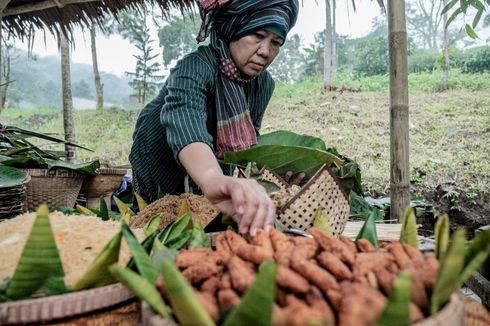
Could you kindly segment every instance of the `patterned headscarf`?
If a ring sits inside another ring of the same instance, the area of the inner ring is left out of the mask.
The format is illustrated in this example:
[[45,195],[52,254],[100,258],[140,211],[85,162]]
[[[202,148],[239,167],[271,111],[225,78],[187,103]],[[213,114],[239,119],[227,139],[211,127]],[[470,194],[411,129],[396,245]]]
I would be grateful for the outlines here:
[[225,151],[236,151],[248,148],[256,143],[256,135],[254,126],[250,116],[248,105],[243,86],[250,80],[243,77],[232,60],[228,46],[229,42],[240,38],[260,29],[271,30],[285,40],[287,34],[296,22],[298,11],[298,0],[271,0],[267,1],[247,0],[198,0],[202,23],[201,28],[197,37],[198,42],[205,40],[210,32],[210,45],[219,55],[219,65],[221,72],[218,78],[216,89],[217,121],[217,134],[215,154],[220,159]]

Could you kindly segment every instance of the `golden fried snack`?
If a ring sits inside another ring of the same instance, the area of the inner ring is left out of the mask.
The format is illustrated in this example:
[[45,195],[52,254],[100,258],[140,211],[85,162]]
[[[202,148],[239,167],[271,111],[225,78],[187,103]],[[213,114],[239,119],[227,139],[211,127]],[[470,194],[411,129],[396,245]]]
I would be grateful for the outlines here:
[[338,312],[340,310],[342,298],[342,293],[339,291],[341,290],[328,290],[326,293],[328,301],[329,301],[334,310]]
[[255,279],[256,275],[255,271],[251,270],[243,260],[237,256],[232,256],[227,263],[227,265],[231,280],[231,283],[234,289],[240,293],[244,292],[246,290],[251,286]]
[[335,316],[333,311],[329,304],[325,300],[320,290],[316,286],[311,286],[308,292],[305,297],[307,303],[313,308],[319,311],[328,321],[328,325],[335,325]]
[[225,237],[229,245],[229,246],[234,253],[236,253],[236,249],[240,247],[242,245],[248,245],[247,241],[245,239],[235,232],[231,230],[227,230],[226,232],[225,230]]
[[175,261],[176,265],[181,269],[185,269],[195,264],[208,260],[212,260],[217,261],[216,253],[210,249],[204,248],[197,248],[190,250],[181,250]]
[[196,291],[197,296],[199,300],[204,308],[209,314],[214,321],[217,321],[219,317],[219,309],[215,296],[211,294],[208,292],[204,292]]
[[359,239],[357,242],[357,246],[359,250],[359,252],[376,252],[376,248],[371,244],[371,242],[366,239]]
[[222,270],[222,266],[217,265],[215,261],[202,261],[191,266],[186,269],[182,272],[183,276],[190,282],[188,283],[194,284],[198,283],[211,277],[218,274]]
[[354,325],[352,326],[364,325],[368,326],[375,325],[384,310],[387,300],[380,292],[368,286],[347,282],[342,282],[340,286],[341,287],[342,299],[339,315],[339,325],[344,326]]
[[229,289],[223,289],[218,291],[218,302],[221,309],[227,308],[235,306],[239,304],[241,300],[237,293],[232,289],[231,288]]
[[230,259],[233,254],[233,252],[230,247],[226,238],[225,233],[222,232],[217,236],[216,241],[216,250],[217,254],[221,259],[225,263]]
[[282,325],[293,326],[316,325],[328,325],[328,321],[325,316],[324,317],[320,311],[308,306],[302,301],[296,298],[294,301],[290,300],[291,302],[288,306],[283,309],[286,316],[286,323]]
[[423,253],[422,259],[418,259],[414,260],[414,265],[422,278],[426,288],[430,289],[434,288],[436,282],[439,269],[439,262],[436,257],[434,253],[430,252]]
[[220,281],[218,276],[212,276],[203,282],[201,286],[201,291],[206,292],[208,292],[214,295],[219,288],[220,286]]
[[351,279],[353,275],[349,268],[336,256],[330,252],[324,251],[318,255],[317,258],[318,263],[326,269],[331,273],[338,279],[344,280],[345,279]]
[[274,252],[274,251],[271,240],[268,233],[265,231],[261,229],[259,229],[254,237],[251,237],[250,243],[253,245],[263,248],[265,251],[269,253],[271,257],[273,256]]
[[[291,260],[293,257],[298,260],[309,259],[310,259],[314,257],[319,248],[318,243],[312,239],[300,237],[295,237],[295,246],[293,250],[291,256]],[[297,241],[297,239],[304,239],[308,241]]]
[[343,261],[351,265],[355,262],[355,255],[349,248],[345,243],[335,237],[327,235],[326,233],[317,229],[312,228],[307,231],[312,235],[322,248],[335,254]]
[[310,282],[318,286],[321,290],[325,292],[330,289],[338,289],[339,285],[336,279],[330,273],[319,266],[311,262],[304,259],[299,259],[294,256],[291,259],[291,267],[297,272],[304,277]]
[[287,324],[288,319],[288,315],[287,311],[283,308],[276,304],[273,305],[272,320],[272,325],[275,326],[286,326]]
[[240,258],[253,263],[259,265],[265,261],[273,258],[273,251],[266,249],[263,247],[256,246],[249,244],[242,244],[233,250]]
[[277,269],[276,277],[276,281],[278,285],[290,290],[295,293],[306,293],[309,289],[309,284],[307,280],[303,277],[289,268],[281,265],[279,265]]
[[359,251],[357,249],[356,243],[349,238],[345,236],[340,236],[339,239],[348,247],[351,252],[355,254]]
[[391,294],[392,289],[396,276],[396,274],[392,273],[385,268],[382,268],[378,269],[374,272],[376,276],[379,287],[383,292],[384,293],[388,296]]
[[399,242],[394,242],[388,247],[388,251],[393,255],[398,266],[402,269],[412,264],[410,257],[405,253],[405,251],[402,246]]
[[424,281],[421,275],[417,269],[413,266],[406,269],[411,275],[411,301],[415,304],[422,309],[428,307],[429,301],[425,286]]
[[410,245],[406,244],[402,244],[402,246],[405,252],[409,257],[412,261],[414,260],[422,257],[422,253],[416,248]]
[[276,301],[281,307],[285,307],[287,304],[287,296],[288,294],[285,289],[284,289],[279,286],[277,286],[276,289]]
[[365,276],[368,272],[387,267],[393,262],[393,257],[389,253],[377,252],[370,252],[366,253],[359,253],[356,257],[355,262],[352,267],[354,276]]
[[287,236],[285,234],[274,229],[269,230],[269,237],[271,241],[274,251],[292,249],[294,246],[294,242]]
[[223,273],[220,279],[219,289],[231,289],[232,285],[231,284],[231,278],[229,273],[228,272],[224,272],[226,273]]

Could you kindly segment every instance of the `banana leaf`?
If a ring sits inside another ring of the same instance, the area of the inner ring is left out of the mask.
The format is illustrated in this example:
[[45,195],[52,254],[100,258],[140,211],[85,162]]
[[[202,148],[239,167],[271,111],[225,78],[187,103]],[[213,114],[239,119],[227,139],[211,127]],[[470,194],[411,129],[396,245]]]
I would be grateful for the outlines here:
[[393,288],[388,300],[388,302],[380,318],[377,323],[378,326],[408,326],[411,324],[410,315],[410,308],[411,278],[411,274],[407,272],[401,272],[393,284]]
[[155,311],[161,316],[166,319],[170,318],[170,314],[160,294],[152,283],[134,272],[117,264],[113,264],[109,269],[110,273],[120,282],[133,292],[139,299],[148,303],[152,308]]
[[447,214],[444,214],[439,216],[437,221],[435,225],[435,251],[437,259],[441,261],[446,253],[449,241],[449,218]]
[[64,282],[64,272],[61,260],[59,255],[49,219],[49,211],[47,205],[42,205],[38,208],[36,217],[30,233],[21,255],[14,274],[5,292],[5,296],[10,299],[19,299],[28,297],[34,294],[54,295],[64,293],[68,291]]
[[328,214],[327,214],[323,208],[319,208],[316,213],[314,218],[313,227],[322,231],[329,235],[333,235],[332,230],[332,228]]
[[165,284],[168,297],[174,312],[180,325],[187,326],[199,325],[202,326],[213,326],[215,325],[209,314],[204,308],[197,297],[192,287],[180,272],[173,262],[165,258],[162,263],[162,274]]
[[135,196],[137,201],[139,211],[141,211],[145,209],[148,205],[144,199],[137,193],[134,193]]
[[147,236],[158,230],[159,227],[161,222],[162,213],[158,213],[153,216],[150,219],[146,224],[143,229],[144,232],[146,236]]
[[94,260],[90,266],[80,279],[73,285],[73,290],[77,291],[85,289],[98,287],[114,283],[116,282],[115,278],[109,272],[109,267],[118,261],[119,256],[122,233],[120,230],[109,242]]
[[373,212],[375,213],[375,221],[383,220],[384,215],[383,211],[380,210],[366,201],[366,199],[358,194],[354,191],[349,192],[350,210],[350,218],[357,219],[361,219],[366,220],[370,213]]
[[153,263],[156,267],[160,275],[162,272],[162,264],[164,260],[168,260],[172,262],[175,262],[177,255],[178,257],[179,252],[178,250],[166,248],[156,239],[153,248],[154,251],[152,257],[151,255],[152,261]]
[[157,269],[155,267],[152,263],[151,258],[145,250],[139,243],[137,239],[127,224],[122,224],[121,227],[123,236],[130,250],[135,263],[139,273],[143,277],[153,284],[156,279],[158,275]]
[[23,156],[15,157],[10,157],[3,155],[0,156],[0,161],[3,165],[15,167],[20,168],[47,168],[49,171],[59,169],[63,169],[70,170],[91,175],[97,175],[97,171],[100,167],[100,163],[98,160],[85,163],[81,163],[77,164],[55,159],[51,159],[40,157]]
[[356,242],[361,239],[365,239],[369,241],[375,248],[379,248],[379,244],[378,244],[376,228],[375,219],[376,215],[374,212],[370,212],[369,216],[368,217],[362,227],[357,237],[356,238]]
[[276,145],[297,146],[310,148],[314,149],[318,149],[323,151],[327,151],[325,143],[322,139],[316,137],[305,135],[298,134],[290,131],[280,130],[271,133],[260,135],[257,139],[257,145]]
[[479,234],[473,241],[467,249],[464,260],[464,265],[463,270],[460,276],[460,285],[463,285],[483,263],[486,260],[490,253],[490,229],[489,229]]
[[305,147],[277,145],[259,145],[246,150],[234,152],[228,152],[224,153],[223,163],[228,164],[232,164],[244,166],[249,162],[256,162],[260,170],[264,165],[282,176],[290,170],[294,173],[305,172],[307,179],[311,178],[318,170],[322,165],[326,164],[329,166],[333,164],[340,166],[345,162],[329,152]]
[[186,230],[175,237],[174,237],[168,240],[164,243],[164,245],[171,249],[175,249],[178,250],[182,248],[191,238],[192,234],[192,230]]
[[164,231],[161,239],[163,244],[165,245],[169,242],[173,241],[182,234],[185,230],[192,229],[192,217],[190,213],[185,213],[175,220],[168,228],[164,229]]
[[199,223],[194,223],[193,229],[192,229],[190,238],[188,242],[188,247],[189,249],[201,247],[208,248],[210,248],[210,245],[206,235],[203,228],[202,227]]
[[400,243],[404,243],[409,245],[417,249],[418,249],[418,243],[419,243],[417,235],[417,231],[416,218],[414,209],[408,206],[405,211],[400,237]]
[[0,188],[11,187],[13,187],[21,185],[26,181],[27,177],[27,173],[24,171],[12,167],[1,165],[0,166]]
[[272,314],[273,304],[275,300],[276,286],[276,275],[277,265],[271,261],[266,261],[261,265],[255,281],[249,289],[244,294],[239,305],[232,310],[224,322],[223,326],[246,326],[250,325],[261,326],[272,326]]
[[[160,243],[157,238],[158,232],[159,231],[156,231],[146,237],[142,242],[141,245],[144,249],[149,256],[156,242]],[[134,271],[137,271],[137,267],[133,257],[132,256],[126,267]]]
[[110,216],[108,208],[103,196],[101,196],[99,200],[99,212],[97,215],[104,221],[106,221],[110,219]]
[[453,234],[450,244],[445,256],[441,262],[436,283],[431,296],[430,309],[431,316],[435,314],[449,301],[451,294],[459,288],[461,274],[463,270],[465,258],[465,250],[466,234],[465,230],[461,229]]

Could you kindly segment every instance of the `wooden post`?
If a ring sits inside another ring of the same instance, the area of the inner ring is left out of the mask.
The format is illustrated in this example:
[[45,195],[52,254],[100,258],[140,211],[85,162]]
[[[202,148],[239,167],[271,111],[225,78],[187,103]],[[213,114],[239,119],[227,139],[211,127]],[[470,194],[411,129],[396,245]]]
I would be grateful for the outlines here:
[[[75,141],[75,136],[73,114],[73,106],[71,86],[70,57],[70,51],[67,37],[60,30],[59,35],[60,42],[61,62],[62,92],[63,112],[64,131],[65,135],[65,140],[74,143]],[[75,147],[70,145],[65,145],[66,159],[69,163],[75,161]]]
[[330,0],[325,0],[326,10],[326,21],[325,36],[324,59],[324,76],[323,80],[324,84],[324,89],[330,92],[332,84],[332,21]]
[[402,222],[405,208],[409,206],[410,202],[409,163],[409,120],[408,85],[407,50],[407,41],[405,7],[405,0],[388,0],[389,43],[390,67],[390,122],[391,166],[390,181],[391,203],[391,219]]

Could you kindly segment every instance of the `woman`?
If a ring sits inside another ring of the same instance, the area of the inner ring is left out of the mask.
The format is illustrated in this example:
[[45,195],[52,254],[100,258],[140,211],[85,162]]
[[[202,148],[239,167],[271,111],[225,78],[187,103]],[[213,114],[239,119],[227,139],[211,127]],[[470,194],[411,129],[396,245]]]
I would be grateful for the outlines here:
[[239,232],[255,234],[257,228],[271,229],[275,216],[275,207],[263,187],[253,180],[232,178],[228,167],[222,170],[217,159],[222,158],[224,152],[246,149],[255,144],[263,115],[274,88],[274,82],[266,69],[278,54],[287,34],[296,22],[298,7],[298,0],[278,0],[266,1],[244,0],[200,0],[199,5],[202,23],[197,40],[202,42],[210,33],[210,44],[199,48],[179,61],[170,74],[158,96],[143,109],[138,119],[133,137],[133,144],[129,158],[132,165],[135,178],[135,191],[151,202],[156,200],[159,188],[163,193],[178,194],[184,192],[184,179],[188,174],[206,196],[220,211],[233,217],[239,227]]

